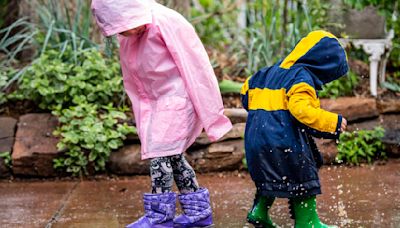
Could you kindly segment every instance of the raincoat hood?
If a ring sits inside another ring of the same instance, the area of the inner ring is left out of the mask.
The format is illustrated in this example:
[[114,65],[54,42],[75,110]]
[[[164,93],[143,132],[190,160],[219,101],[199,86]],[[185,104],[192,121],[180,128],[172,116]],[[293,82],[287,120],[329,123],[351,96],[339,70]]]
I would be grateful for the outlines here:
[[318,88],[325,84],[337,79],[346,74],[348,70],[347,57],[345,51],[340,44],[337,38],[331,33],[321,30],[310,32],[310,33],[299,42],[288,56],[280,63],[279,67],[287,69],[298,67],[303,67],[311,72],[315,83]]
[[152,14],[151,10],[152,6],[155,2],[152,0],[93,0],[91,6],[92,12],[95,17],[96,21],[100,28],[103,35],[106,36],[111,36],[125,31],[131,29],[133,29],[142,25],[148,24],[152,22]]

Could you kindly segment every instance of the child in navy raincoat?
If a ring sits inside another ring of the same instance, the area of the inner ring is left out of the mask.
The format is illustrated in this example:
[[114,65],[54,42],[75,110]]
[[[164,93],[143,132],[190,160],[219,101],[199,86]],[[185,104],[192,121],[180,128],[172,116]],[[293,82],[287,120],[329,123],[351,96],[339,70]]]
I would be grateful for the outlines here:
[[248,116],[245,133],[245,146],[248,169],[257,189],[254,205],[247,218],[249,222],[261,227],[275,227],[268,214],[268,210],[276,197],[283,198],[288,198],[292,216],[295,220],[295,227],[331,227],[324,224],[319,220],[316,210],[316,195],[321,194],[321,188],[317,170],[322,163],[322,158],[311,136],[325,138],[337,139],[341,131],[345,130],[347,121],[340,115],[321,109],[317,91],[321,89],[323,85],[339,78],[347,73],[348,67],[346,53],[335,36],[328,32],[320,30],[310,33],[302,39],[285,59],[270,67],[264,68],[248,79],[243,86],[241,93],[243,106],[248,112]]

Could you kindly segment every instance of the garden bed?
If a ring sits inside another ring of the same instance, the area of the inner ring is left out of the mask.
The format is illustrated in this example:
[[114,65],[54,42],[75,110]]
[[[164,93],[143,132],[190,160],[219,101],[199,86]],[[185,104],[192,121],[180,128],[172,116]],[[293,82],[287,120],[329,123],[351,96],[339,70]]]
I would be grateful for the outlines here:
[[[52,133],[58,125],[57,118],[47,113],[22,114],[18,119],[10,117],[0,117],[1,134],[0,139],[1,151],[11,151],[12,169],[7,169],[4,165],[4,161],[0,158],[0,165],[1,176],[13,175],[27,177],[46,177],[63,176],[67,174],[54,169],[54,159],[61,156],[65,151],[59,151],[56,146],[59,141]],[[325,99],[321,100],[321,105],[328,110],[343,114],[349,121],[349,131],[362,130],[370,130],[377,126],[383,126],[386,131],[386,135],[383,139],[389,157],[399,157],[400,127],[400,99],[393,99],[389,101],[368,98],[347,97],[334,100]],[[211,143],[203,133],[187,151],[187,158],[197,172],[207,172],[237,170],[243,168],[244,148],[243,137],[247,112],[242,109],[227,109],[226,113],[234,124],[233,129],[222,139],[215,143]],[[130,135],[125,141],[123,147],[111,153],[106,172],[122,175],[148,174],[148,161],[140,160],[140,144],[136,135]],[[336,164],[335,158],[338,152],[336,142],[331,140],[316,140],[327,164]],[[94,170],[90,170],[89,175],[95,174]],[[392,107],[388,111],[387,107]]]

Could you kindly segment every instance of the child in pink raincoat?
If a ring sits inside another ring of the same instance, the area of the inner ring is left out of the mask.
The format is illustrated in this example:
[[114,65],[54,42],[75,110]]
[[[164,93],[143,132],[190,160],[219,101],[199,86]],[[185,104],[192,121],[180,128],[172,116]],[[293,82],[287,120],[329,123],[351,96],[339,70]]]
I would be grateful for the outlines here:
[[[204,128],[211,141],[216,141],[231,129],[232,125],[227,117],[223,113],[223,105],[217,81],[205,50],[193,27],[178,13],[151,0],[92,0],[92,11],[103,34],[107,36],[117,35],[120,45],[120,58],[125,89],[132,103],[141,144],[142,159],[150,159],[150,171],[152,183],[152,194],[144,194],[144,201],[145,215],[137,221],[126,227],[207,227],[213,224],[208,190],[199,187],[194,171],[185,159],[182,154],[194,141]],[[174,219],[175,215],[176,194],[171,191],[174,179],[181,194],[178,197],[184,213]]]

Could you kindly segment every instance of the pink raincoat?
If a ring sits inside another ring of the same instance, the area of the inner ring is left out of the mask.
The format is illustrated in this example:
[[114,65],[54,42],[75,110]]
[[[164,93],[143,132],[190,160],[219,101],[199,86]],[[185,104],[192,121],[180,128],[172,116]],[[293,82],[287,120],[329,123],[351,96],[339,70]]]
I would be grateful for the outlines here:
[[133,109],[142,146],[142,159],[175,155],[184,152],[194,141],[204,128],[211,141],[216,141],[231,129],[232,125],[227,117],[223,115],[224,110],[218,84],[207,54],[194,29],[188,21],[178,13],[151,0],[92,0],[92,9],[98,24],[106,37],[146,24],[146,31],[140,35],[125,37],[118,34],[118,39],[120,43],[120,57],[125,89],[133,104]]

